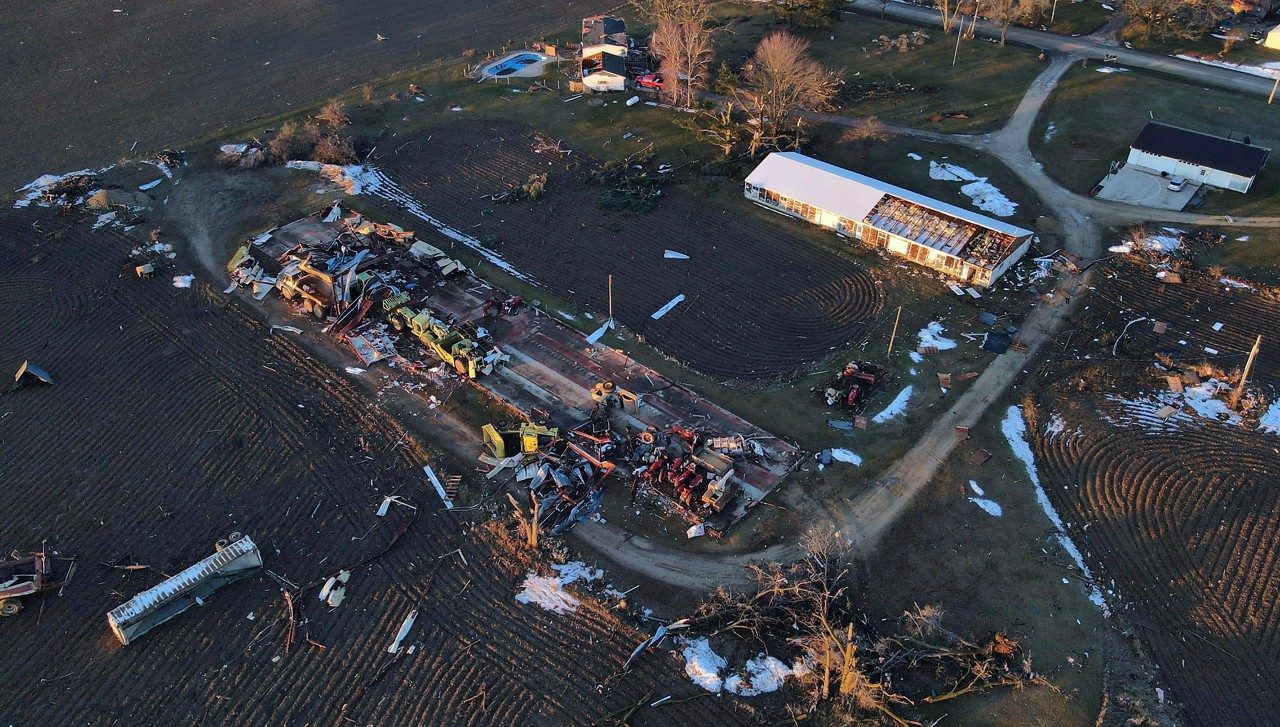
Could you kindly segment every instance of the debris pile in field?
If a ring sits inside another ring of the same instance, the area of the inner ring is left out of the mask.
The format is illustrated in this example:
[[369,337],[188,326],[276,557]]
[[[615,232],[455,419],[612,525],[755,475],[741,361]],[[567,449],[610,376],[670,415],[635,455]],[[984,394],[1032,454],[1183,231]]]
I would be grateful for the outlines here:
[[[587,519],[598,517],[606,480],[616,472],[628,485],[631,504],[640,496],[651,497],[692,525],[688,537],[722,533],[754,504],[745,494],[734,464],[763,461],[764,449],[757,443],[739,435],[723,436],[674,424],[663,430],[651,427],[637,432],[622,421],[636,409],[634,395],[609,385],[600,385],[593,394],[597,402],[588,419],[564,429],[528,424],[505,430],[486,424],[482,434],[490,453],[480,459],[494,468],[491,478],[510,466],[518,483],[526,483],[538,531],[558,536]],[[521,530],[528,538],[529,526],[521,514]]]
[[[471,378],[490,373],[508,359],[482,327],[468,321],[458,322],[426,305],[427,293],[444,279],[468,272],[464,264],[398,226],[369,220],[355,211],[345,211],[336,201],[333,206],[277,229],[262,233],[238,249],[226,266],[232,281],[226,292],[246,286],[259,301],[276,289],[295,315],[309,315],[326,323],[326,331],[348,341],[366,366],[397,354],[387,328],[413,339],[461,377]],[[427,368],[406,360],[409,367]]]
[[[888,622],[868,620],[855,606],[858,588],[848,548],[829,530],[805,535],[806,557],[789,565],[751,565],[756,584],[739,592],[720,587],[687,619],[677,623],[689,634],[679,641],[689,678],[704,689],[753,696],[792,686],[790,706],[793,716],[820,716],[842,720],[871,719],[907,724],[901,714],[916,704],[941,702],[979,691],[1050,684],[1038,674],[1016,640],[998,631],[982,641],[969,640],[941,626],[942,611],[930,606],[917,607]],[[736,641],[750,645],[752,656],[739,664],[720,655],[716,646]]]

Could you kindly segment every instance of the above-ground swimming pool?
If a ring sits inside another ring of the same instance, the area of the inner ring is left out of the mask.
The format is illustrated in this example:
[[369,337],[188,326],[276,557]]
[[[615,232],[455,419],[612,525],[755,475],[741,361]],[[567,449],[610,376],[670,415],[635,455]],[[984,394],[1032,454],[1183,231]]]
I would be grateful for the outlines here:
[[509,55],[481,69],[481,76],[485,78],[496,78],[515,75],[529,77],[542,75],[542,66],[551,58],[540,53],[529,51],[524,51]]

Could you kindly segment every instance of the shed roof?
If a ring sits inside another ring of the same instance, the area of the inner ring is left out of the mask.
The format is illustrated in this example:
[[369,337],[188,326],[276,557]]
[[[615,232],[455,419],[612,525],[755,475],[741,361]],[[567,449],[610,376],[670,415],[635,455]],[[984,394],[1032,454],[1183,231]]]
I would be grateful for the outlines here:
[[583,58],[583,72],[584,77],[602,73],[626,77],[626,63],[622,57],[609,53],[600,53],[600,54]]
[[1031,235],[1031,231],[841,168],[796,152],[775,152],[766,157],[746,179],[746,183],[767,188],[785,196],[807,203],[850,220],[864,221],[886,194],[989,230],[1017,237]]
[[1270,153],[1269,149],[1225,138],[1152,121],[1147,123],[1131,146],[1137,150],[1246,177],[1255,177],[1265,164]]

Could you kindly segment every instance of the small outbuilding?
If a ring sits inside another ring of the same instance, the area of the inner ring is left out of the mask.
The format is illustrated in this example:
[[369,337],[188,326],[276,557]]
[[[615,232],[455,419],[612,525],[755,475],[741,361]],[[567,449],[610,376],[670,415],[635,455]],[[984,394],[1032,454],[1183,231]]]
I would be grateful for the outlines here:
[[745,180],[745,197],[767,208],[823,226],[975,286],[989,287],[1029,250],[1033,232],[794,152],[775,152],[766,157]]
[[1248,143],[1194,131],[1153,121],[1146,125],[1132,144],[1126,163],[1167,175],[1184,177],[1190,182],[1247,193],[1258,173],[1266,164],[1271,150]]
[[586,88],[596,92],[623,91],[626,86],[626,63],[623,57],[606,52],[583,57],[581,61],[581,70],[583,83]]

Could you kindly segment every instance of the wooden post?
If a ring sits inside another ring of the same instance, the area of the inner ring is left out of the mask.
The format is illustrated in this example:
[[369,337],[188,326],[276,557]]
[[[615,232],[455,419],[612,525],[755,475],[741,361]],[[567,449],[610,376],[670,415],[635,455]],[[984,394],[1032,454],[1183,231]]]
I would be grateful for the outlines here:
[[893,330],[891,334],[891,339],[889,343],[888,350],[886,354],[886,358],[891,355],[900,321],[902,309],[901,304],[898,309]]
[[1259,351],[1262,336],[1258,335],[1254,345],[1251,351],[1242,375],[1240,383],[1233,389],[1229,403],[1231,408],[1235,409],[1242,394],[1256,357]]
[[529,545],[532,550],[536,550],[538,545],[540,510],[540,502],[534,497],[532,505],[531,516],[529,530]]

